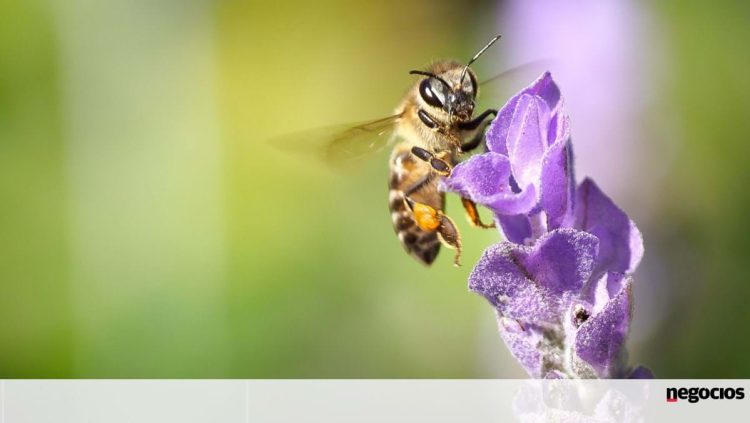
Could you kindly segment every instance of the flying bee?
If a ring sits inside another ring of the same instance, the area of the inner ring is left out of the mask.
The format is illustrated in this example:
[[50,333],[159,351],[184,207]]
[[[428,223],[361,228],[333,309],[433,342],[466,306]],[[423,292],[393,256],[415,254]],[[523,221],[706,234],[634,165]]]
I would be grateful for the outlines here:
[[[490,108],[474,117],[474,112],[479,86],[476,73],[469,67],[502,36],[498,35],[492,39],[465,64],[452,60],[442,60],[434,63],[425,70],[413,70],[409,73],[420,77],[408,91],[391,116],[346,127],[324,128],[317,133],[310,132],[294,135],[290,139],[313,142],[315,138],[328,139],[325,150],[326,158],[333,162],[350,161],[361,157],[391,141],[396,141],[389,162],[389,205],[394,229],[404,249],[413,257],[426,265],[432,264],[437,257],[441,244],[455,251],[454,265],[460,265],[461,237],[453,220],[445,214],[445,195],[438,187],[441,178],[449,176],[462,155],[483,144],[485,128],[498,111]],[[475,203],[462,197],[462,202],[469,220],[474,226],[488,228],[495,224],[485,224],[480,220]],[[282,147],[289,138],[276,140]]]
[[[395,135],[403,140],[395,146],[390,160],[389,203],[394,228],[405,250],[418,260],[428,265],[435,260],[441,244],[456,250],[454,264],[460,265],[461,239],[454,221],[444,213],[445,205],[445,194],[438,189],[439,177],[449,176],[461,154],[472,150],[481,144],[488,118],[496,116],[497,110],[489,109],[473,117],[478,88],[477,76],[469,67],[478,57],[500,38],[499,34],[486,45],[465,65],[452,60],[437,61],[426,70],[409,72],[423,77],[409,91],[396,110],[397,122]],[[461,199],[471,223],[480,227],[492,227],[481,222],[475,204],[467,199]]]

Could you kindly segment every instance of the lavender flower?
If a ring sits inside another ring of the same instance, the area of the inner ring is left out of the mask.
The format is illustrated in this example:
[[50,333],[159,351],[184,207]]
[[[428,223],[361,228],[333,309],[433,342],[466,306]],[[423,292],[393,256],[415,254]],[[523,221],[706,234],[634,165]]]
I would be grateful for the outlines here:
[[576,188],[573,170],[569,118],[564,114],[561,92],[548,72],[511,99],[501,110],[487,132],[487,151],[458,165],[443,183],[443,189],[455,192],[491,209],[507,241],[488,247],[468,278],[470,290],[484,296],[496,310],[500,334],[515,357],[532,377],[569,377],[580,378],[647,377],[651,372],[641,367],[634,371],[627,367],[624,347],[632,316],[632,275],[643,254],[642,237],[635,224],[591,180],[586,179]]

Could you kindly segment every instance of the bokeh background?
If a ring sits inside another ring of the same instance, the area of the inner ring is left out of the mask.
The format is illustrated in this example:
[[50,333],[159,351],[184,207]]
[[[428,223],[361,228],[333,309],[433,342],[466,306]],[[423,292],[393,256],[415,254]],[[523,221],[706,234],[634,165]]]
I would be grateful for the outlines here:
[[[492,312],[483,299],[466,291],[466,276],[486,245],[499,241],[498,232],[473,230],[457,215],[465,243],[464,268],[454,269],[446,252],[427,270],[404,254],[392,232],[387,206],[387,153],[378,154],[355,171],[341,174],[308,157],[276,151],[266,141],[281,133],[388,115],[413,79],[406,72],[443,56],[466,60],[496,32],[505,37],[474,66],[481,78],[535,59],[543,59],[561,86],[572,117],[578,177],[592,176],[639,225],[645,237],[646,256],[636,276],[636,311],[629,346],[631,362],[646,364],[661,378],[750,378],[750,267],[749,170],[750,148],[750,3],[689,1],[615,2],[318,1],[146,0],[31,0],[0,3],[0,377],[259,378],[525,377],[496,334]],[[539,74],[529,70],[505,79],[503,88],[484,96],[485,105],[496,107]],[[456,198],[447,205],[458,215]]]

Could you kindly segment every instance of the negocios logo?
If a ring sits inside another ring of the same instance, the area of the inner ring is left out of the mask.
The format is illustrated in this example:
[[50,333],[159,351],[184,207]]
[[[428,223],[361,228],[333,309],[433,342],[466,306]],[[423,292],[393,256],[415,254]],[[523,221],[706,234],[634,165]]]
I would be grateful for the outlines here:
[[666,388],[666,398],[667,402],[676,402],[679,400],[686,400],[690,403],[696,403],[702,400],[706,400],[710,399],[715,400],[740,400],[745,398],[744,388],[731,388],[717,387],[713,388],[697,387],[685,388]]

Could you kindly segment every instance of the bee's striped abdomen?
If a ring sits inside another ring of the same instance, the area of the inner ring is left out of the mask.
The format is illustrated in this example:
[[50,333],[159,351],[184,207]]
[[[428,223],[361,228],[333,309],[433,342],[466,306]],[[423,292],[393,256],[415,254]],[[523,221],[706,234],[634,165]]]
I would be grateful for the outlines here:
[[[406,142],[395,146],[390,162],[389,197],[389,206],[394,229],[401,243],[407,252],[418,260],[430,266],[438,254],[441,245],[436,233],[424,231],[415,224],[413,217],[404,200],[404,193],[416,184],[431,172],[428,164],[413,156],[410,151],[412,146]],[[443,210],[445,201],[444,194],[437,190],[438,179],[436,178],[424,184],[416,191],[410,194],[410,198],[420,203],[426,204],[438,210]]]

